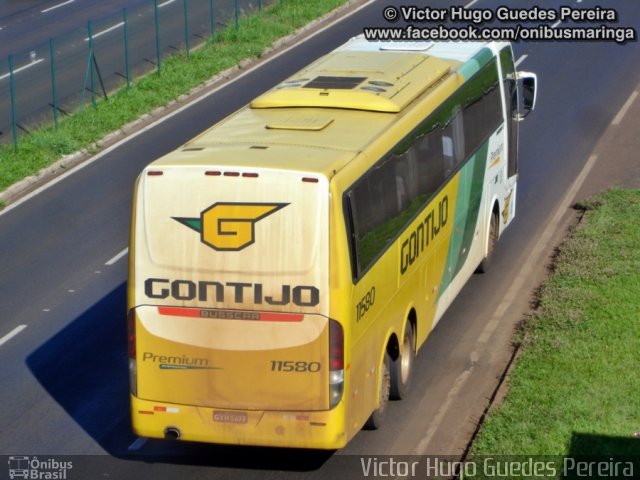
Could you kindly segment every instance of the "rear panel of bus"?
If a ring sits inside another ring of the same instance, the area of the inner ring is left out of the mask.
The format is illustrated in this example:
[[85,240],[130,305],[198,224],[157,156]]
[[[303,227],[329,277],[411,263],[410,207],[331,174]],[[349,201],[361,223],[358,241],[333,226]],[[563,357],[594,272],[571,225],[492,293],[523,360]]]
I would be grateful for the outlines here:
[[323,176],[294,171],[165,164],[147,167],[138,181],[132,230],[129,329],[133,428],[140,436],[241,444],[336,448],[345,443],[340,422],[330,421],[341,392],[332,387],[330,335],[337,335],[328,317],[328,180]]

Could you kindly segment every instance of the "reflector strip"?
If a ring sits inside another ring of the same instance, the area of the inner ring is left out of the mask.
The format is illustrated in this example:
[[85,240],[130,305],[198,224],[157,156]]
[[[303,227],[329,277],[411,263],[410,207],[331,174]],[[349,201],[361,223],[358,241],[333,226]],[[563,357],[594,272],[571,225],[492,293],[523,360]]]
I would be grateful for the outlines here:
[[175,413],[179,413],[179,408],[173,407],[158,406],[154,406],[154,411],[158,412]]
[[231,310],[204,309],[180,307],[158,307],[158,313],[167,316],[174,316],[192,318],[207,318],[229,320],[242,320],[257,321],[280,322],[300,322],[304,319],[304,314],[283,313],[275,312],[259,312]]

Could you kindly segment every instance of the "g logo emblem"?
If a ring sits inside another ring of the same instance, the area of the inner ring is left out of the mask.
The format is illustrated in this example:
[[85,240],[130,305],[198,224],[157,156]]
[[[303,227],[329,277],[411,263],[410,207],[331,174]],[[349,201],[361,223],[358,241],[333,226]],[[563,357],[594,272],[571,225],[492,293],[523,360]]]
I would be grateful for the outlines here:
[[216,250],[223,251],[239,251],[254,243],[255,239],[255,224],[260,220],[270,215],[289,204],[283,203],[230,203],[220,202],[212,205],[201,213],[201,218],[173,218],[177,221],[201,234],[201,242]]

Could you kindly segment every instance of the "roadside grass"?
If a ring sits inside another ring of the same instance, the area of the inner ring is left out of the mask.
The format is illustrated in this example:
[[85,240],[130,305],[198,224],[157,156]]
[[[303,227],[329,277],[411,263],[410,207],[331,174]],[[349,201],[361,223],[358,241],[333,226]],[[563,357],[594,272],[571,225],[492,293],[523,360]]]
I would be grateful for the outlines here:
[[279,0],[250,16],[241,17],[238,30],[233,25],[217,33],[214,40],[207,42],[203,47],[191,52],[189,59],[184,53],[175,55],[163,61],[160,75],[152,73],[134,82],[130,90],[122,89],[112,94],[107,101],[99,101],[95,110],[91,105],[91,101],[86,102],[83,110],[61,120],[57,129],[52,126],[47,126],[20,137],[17,150],[13,145],[0,145],[0,192],[16,182],[39,171],[64,156],[85,148],[89,148],[108,133],[115,131],[134,120],[158,107],[166,105],[221,72],[238,64],[243,60],[258,57],[278,39],[290,34],[317,18],[345,3],[347,0]]
[[538,309],[524,325],[520,338],[522,350],[509,379],[509,390],[505,399],[486,419],[470,451],[470,458],[492,455],[546,455],[563,456],[586,455],[640,455],[640,439],[632,435],[640,429],[640,190],[612,189],[577,206],[586,212],[582,221],[558,250],[551,275],[541,289]]

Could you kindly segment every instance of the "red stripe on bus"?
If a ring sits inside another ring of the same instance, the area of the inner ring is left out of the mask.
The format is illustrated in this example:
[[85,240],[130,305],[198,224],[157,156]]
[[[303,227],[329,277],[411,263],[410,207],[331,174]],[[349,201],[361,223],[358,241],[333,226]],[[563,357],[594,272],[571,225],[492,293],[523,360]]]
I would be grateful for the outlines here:
[[200,318],[201,316],[200,309],[189,308],[171,307],[158,307],[158,311],[161,315],[176,316],[189,317],[193,317]]
[[[187,317],[198,318],[206,317],[206,315],[202,315],[203,310],[195,308],[171,307],[162,307],[158,306],[158,311],[160,315]],[[262,312],[258,314],[260,321],[283,322],[300,322],[304,319],[304,314],[275,313],[271,312]],[[227,319],[231,320],[234,318],[229,318]],[[235,320],[243,320],[238,318]]]

